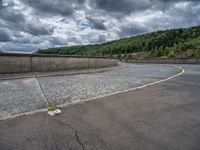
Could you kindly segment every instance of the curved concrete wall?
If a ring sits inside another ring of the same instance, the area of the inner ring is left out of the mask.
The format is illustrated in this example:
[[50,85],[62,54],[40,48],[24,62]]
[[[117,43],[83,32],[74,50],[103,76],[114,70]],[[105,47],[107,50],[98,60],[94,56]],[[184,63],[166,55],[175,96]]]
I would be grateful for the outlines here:
[[175,58],[177,59],[129,59],[125,60],[126,62],[131,63],[147,63],[162,64],[200,64],[200,59],[181,59]]
[[15,54],[1,54],[0,57],[0,73],[16,73],[29,72],[50,71],[68,70],[77,69],[98,68],[108,67],[117,65],[117,60],[115,59],[106,58],[98,57],[87,57],[71,56],[51,55],[35,55]]

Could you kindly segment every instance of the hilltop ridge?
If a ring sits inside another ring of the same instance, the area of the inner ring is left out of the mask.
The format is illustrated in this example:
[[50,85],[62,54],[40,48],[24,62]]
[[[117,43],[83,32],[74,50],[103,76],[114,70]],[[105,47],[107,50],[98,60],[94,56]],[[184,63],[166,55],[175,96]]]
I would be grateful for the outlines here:
[[187,28],[171,29],[160,31],[152,32],[121,39],[105,43],[92,45],[82,45],[53,48],[38,50],[37,53],[44,54],[54,54],[75,55],[98,56],[113,56],[118,57],[141,58],[193,58],[200,57],[200,25],[193,27]]

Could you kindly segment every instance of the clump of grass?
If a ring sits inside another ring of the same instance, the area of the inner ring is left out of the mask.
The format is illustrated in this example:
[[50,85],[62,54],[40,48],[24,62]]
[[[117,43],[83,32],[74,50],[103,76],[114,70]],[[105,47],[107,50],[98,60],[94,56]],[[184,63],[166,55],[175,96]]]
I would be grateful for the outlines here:
[[48,111],[54,111],[58,109],[60,109],[60,107],[56,104],[49,104],[48,109]]

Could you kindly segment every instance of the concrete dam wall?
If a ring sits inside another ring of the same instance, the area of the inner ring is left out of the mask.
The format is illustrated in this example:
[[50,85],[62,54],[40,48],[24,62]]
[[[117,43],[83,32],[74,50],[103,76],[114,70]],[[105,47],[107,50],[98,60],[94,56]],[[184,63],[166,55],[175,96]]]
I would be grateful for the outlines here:
[[117,60],[115,59],[99,57],[91,57],[73,56],[53,55],[41,55],[15,54],[0,54],[0,73],[15,73],[32,72],[49,71],[70,70],[80,69],[97,68],[101,68],[115,66],[117,65]]
[[165,58],[167,59],[126,59],[125,61],[129,63],[143,63],[148,64],[146,63],[159,64],[200,64],[200,59],[179,59],[177,58],[173,59],[169,59]]

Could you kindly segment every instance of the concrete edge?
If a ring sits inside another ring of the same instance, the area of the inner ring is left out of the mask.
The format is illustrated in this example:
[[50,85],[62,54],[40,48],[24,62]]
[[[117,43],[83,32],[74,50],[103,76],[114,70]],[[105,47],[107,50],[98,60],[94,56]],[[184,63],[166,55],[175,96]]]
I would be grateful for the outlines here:
[[17,53],[0,53],[0,56],[9,56],[24,57],[24,56],[31,57],[63,57],[70,58],[68,57],[73,58],[96,58],[111,59],[116,59],[116,58],[108,56],[107,57],[99,56],[87,56],[77,55],[73,55],[57,54],[49,54],[33,53],[29,54]]
[[[116,93],[108,94],[103,96],[95,97],[89,99],[81,100],[82,101],[78,100],[74,102],[68,103],[67,103],[59,105],[59,107],[64,108],[68,107],[69,106],[77,104],[82,103],[89,101],[95,100],[101,98],[107,97],[119,94],[133,91],[147,87],[158,84],[164,82],[181,75],[185,72],[185,69],[179,66],[171,65],[167,65],[161,64],[165,66],[173,67],[180,70],[180,72],[179,73],[164,79],[154,82],[143,85],[137,87],[122,91],[114,92]],[[28,112],[17,114],[10,116],[2,118],[0,118],[0,122],[1,121],[9,119],[13,119],[19,117],[21,117],[27,115],[32,115],[37,113],[46,112],[49,110],[46,108],[42,109],[40,109]],[[159,65],[158,63],[157,65]]]
[[72,75],[85,74],[89,74],[102,72],[114,70],[126,68],[128,66],[126,65],[119,65],[117,66],[110,67],[104,68],[93,68],[97,70],[90,69],[92,70],[90,71],[84,71],[84,69],[81,69],[81,71],[79,70],[76,71],[78,72],[60,73],[62,74],[57,73],[49,75],[38,75],[37,73],[29,76],[24,76],[14,77],[10,77],[0,78],[0,81],[10,80],[23,79],[33,78],[38,77],[36,78],[47,77],[62,76]]
[[144,59],[124,59],[124,61],[129,63],[144,64],[199,64],[200,62],[200,58],[148,58]]
[[45,112],[49,109],[46,108],[42,108],[44,109],[37,109],[33,111],[21,113],[20,114],[16,114],[14,115],[2,118],[0,118],[0,121],[9,120],[7,119],[12,119],[24,116],[28,115],[32,115],[38,113]]

